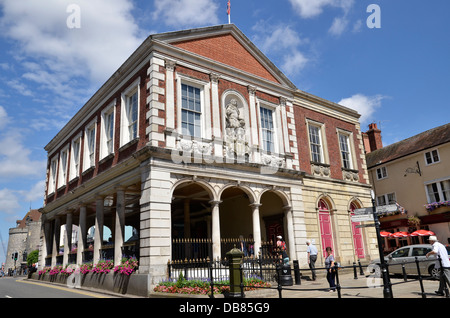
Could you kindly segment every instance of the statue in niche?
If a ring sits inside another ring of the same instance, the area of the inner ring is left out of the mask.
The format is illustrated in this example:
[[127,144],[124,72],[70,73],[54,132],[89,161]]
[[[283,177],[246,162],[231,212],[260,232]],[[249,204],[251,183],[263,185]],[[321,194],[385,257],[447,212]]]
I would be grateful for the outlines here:
[[248,143],[246,136],[245,125],[245,119],[243,118],[239,109],[237,100],[233,98],[225,107],[226,123],[226,147],[225,151],[227,156],[233,158],[248,157],[249,148]]

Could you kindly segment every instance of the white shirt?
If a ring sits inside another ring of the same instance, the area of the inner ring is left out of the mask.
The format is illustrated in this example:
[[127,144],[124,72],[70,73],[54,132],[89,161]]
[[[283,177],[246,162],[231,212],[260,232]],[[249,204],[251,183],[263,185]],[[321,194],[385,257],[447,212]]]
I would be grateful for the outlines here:
[[444,245],[438,242],[434,242],[433,246],[432,244],[433,249],[433,253],[434,251],[437,255],[436,256],[437,260],[436,264],[436,268],[439,268],[440,266],[438,258],[438,254],[441,258],[441,259],[443,267],[445,267],[450,268],[450,265],[449,256],[446,249]]

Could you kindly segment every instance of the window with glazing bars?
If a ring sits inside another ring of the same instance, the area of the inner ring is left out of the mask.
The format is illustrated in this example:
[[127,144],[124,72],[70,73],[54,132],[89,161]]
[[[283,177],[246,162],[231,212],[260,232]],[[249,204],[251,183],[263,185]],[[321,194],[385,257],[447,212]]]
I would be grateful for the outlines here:
[[200,89],[195,87],[184,84],[181,84],[181,91],[182,105],[181,113],[182,117],[181,120],[182,134],[188,135],[192,137],[201,137],[201,102]]
[[323,163],[322,162],[322,149],[320,133],[320,127],[312,125],[309,125],[309,133],[311,152],[311,157],[313,162]]
[[88,142],[89,160],[89,166],[94,166],[95,164],[95,126],[91,126],[87,131]]
[[106,145],[107,153],[109,154],[113,153],[113,146],[114,126],[114,112],[111,112],[105,115],[105,125],[106,141]]
[[351,160],[349,142],[349,138],[348,136],[343,134],[339,134],[339,139],[341,154],[343,167],[346,169],[352,169],[352,164]]
[[127,113],[128,119],[128,125],[129,135],[130,141],[136,138],[137,138],[137,133],[138,111],[138,93],[136,90],[136,92],[129,96],[128,97],[128,102],[127,107],[128,115]]
[[274,137],[273,111],[270,109],[262,107],[260,107],[261,120],[262,140],[262,145],[264,150],[268,152],[275,152]]

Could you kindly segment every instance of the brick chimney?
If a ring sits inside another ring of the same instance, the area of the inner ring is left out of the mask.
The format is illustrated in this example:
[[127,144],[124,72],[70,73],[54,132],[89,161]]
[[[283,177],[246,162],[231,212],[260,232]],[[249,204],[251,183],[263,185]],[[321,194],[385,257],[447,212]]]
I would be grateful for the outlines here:
[[372,123],[370,124],[369,125],[369,129],[367,132],[363,133],[363,138],[364,146],[367,154],[368,153],[374,151],[383,147],[381,135],[381,130],[378,129],[376,123]]

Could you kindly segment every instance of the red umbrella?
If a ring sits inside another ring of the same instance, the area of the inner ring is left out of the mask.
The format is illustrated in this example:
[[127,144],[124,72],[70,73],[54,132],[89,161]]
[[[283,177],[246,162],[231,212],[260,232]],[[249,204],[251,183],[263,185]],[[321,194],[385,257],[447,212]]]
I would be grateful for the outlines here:
[[413,232],[409,235],[414,236],[426,236],[435,235],[434,232],[425,230],[418,230]]
[[381,231],[380,234],[381,237],[388,237],[393,233],[382,231]]
[[394,233],[390,236],[398,238],[403,237],[408,237],[409,235],[409,233],[405,232],[396,232]]

